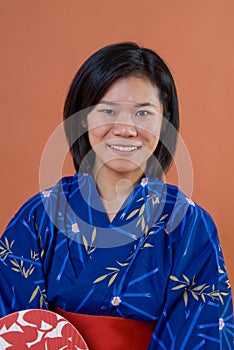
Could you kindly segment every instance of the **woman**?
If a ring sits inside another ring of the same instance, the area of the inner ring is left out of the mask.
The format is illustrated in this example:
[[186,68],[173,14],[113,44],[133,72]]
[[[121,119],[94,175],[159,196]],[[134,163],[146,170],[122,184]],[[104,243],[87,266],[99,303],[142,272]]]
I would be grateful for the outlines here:
[[[2,316],[17,310],[31,308],[59,308],[73,313],[89,315],[109,316],[109,320],[118,319],[130,319],[153,326],[148,343],[148,349],[231,349],[233,336],[231,291],[215,226],[209,214],[173,186],[163,183],[162,174],[168,170],[174,154],[179,124],[177,96],[173,79],[166,65],[156,53],[132,43],[121,43],[105,47],[92,55],[80,68],[71,85],[64,108],[65,129],[77,174],[60,180],[56,186],[35,196],[24,205],[10,223],[1,239],[0,311]],[[120,349],[112,344],[109,349]]]

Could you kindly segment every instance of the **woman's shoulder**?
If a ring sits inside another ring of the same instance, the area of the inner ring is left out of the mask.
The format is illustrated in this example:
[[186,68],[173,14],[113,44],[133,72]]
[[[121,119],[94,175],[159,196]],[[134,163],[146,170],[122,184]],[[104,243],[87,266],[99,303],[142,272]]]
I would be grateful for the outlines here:
[[172,241],[179,240],[183,237],[191,236],[192,231],[195,236],[197,240],[200,239],[202,240],[207,239],[209,240],[216,239],[217,235],[217,229],[216,224],[213,218],[208,210],[199,204],[181,190],[176,186],[170,184],[166,184],[167,192],[171,198],[174,198],[174,206],[169,220],[168,221],[167,230],[172,233]]
[[172,200],[174,200],[174,206],[180,208],[180,206],[184,206],[191,209],[195,212],[199,212],[202,215],[204,215],[211,218],[211,216],[207,209],[203,206],[199,204],[196,200],[193,199],[192,193],[188,194],[177,186],[172,184],[166,183],[165,185],[168,196]]
[[[207,228],[210,227],[215,228],[216,226],[214,220],[208,210],[202,206],[193,199],[192,194],[187,194],[176,185],[164,182],[161,181],[161,195],[161,199],[166,208],[168,208],[169,213],[168,218],[168,226],[167,228],[170,232],[175,231],[179,226],[180,230],[182,226],[186,226],[194,224],[194,225],[198,225],[199,223],[203,223],[203,226]],[[156,180],[159,185],[160,183]]]
[[39,218],[47,210],[45,210],[48,206],[56,208],[58,201],[62,200],[62,198],[66,198],[71,192],[75,182],[77,182],[77,173],[73,176],[69,176],[63,177],[57,181],[55,185],[48,188],[42,190],[25,201],[18,210],[9,223],[6,228],[5,232],[18,223],[24,223],[28,222],[37,217]]

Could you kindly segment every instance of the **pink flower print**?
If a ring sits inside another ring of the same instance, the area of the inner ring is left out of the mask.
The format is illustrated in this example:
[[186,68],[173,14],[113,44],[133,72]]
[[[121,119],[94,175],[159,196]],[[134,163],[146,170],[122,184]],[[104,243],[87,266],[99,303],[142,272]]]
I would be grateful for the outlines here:
[[115,296],[115,298],[114,296],[111,302],[111,303],[113,306],[117,306],[120,305],[121,301],[120,297],[119,296]]
[[72,232],[76,233],[80,232],[80,231],[79,227],[77,223],[73,223],[75,224],[72,224]]
[[187,201],[190,205],[195,206],[195,204],[192,199],[188,198],[186,198]]
[[42,193],[45,199],[46,198],[50,197],[50,195],[52,191],[50,190],[46,190],[42,192]]
[[223,318],[219,318],[219,330],[222,330],[224,328],[225,324]]
[[141,186],[144,187],[148,184],[148,178],[146,177],[142,179],[141,182]]

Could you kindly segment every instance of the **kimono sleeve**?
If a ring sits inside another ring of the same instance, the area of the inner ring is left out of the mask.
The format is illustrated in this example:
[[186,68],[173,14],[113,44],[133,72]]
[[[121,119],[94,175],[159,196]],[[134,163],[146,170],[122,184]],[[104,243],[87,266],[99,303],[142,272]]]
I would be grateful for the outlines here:
[[35,213],[40,202],[40,197],[35,197],[23,206],[9,224],[0,240],[0,317],[19,310],[31,308],[47,308],[47,301],[45,281],[43,273],[42,259],[45,251],[41,248],[41,240],[38,234],[38,225],[35,221]]
[[189,208],[177,232],[171,233],[172,237],[172,243],[171,247],[173,256],[173,266],[169,278],[165,300],[164,309],[155,329],[149,349],[154,349],[195,350],[199,349],[212,350],[229,350],[233,349],[233,318],[231,288],[226,272],[222,253],[218,237],[216,228],[209,214],[197,205],[193,204]]

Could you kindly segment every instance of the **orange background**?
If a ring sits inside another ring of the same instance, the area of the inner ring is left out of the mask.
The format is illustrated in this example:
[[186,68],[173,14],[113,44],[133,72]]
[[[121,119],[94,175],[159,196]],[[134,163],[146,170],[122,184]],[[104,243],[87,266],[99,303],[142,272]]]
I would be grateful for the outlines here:
[[[14,213],[25,200],[39,191],[39,167],[42,151],[49,137],[57,125],[61,122],[63,103],[71,80],[78,67],[93,52],[104,45],[120,41],[132,40],[157,51],[167,62],[176,80],[180,102],[181,120],[181,134],[189,150],[194,169],[194,184],[193,199],[209,211],[214,218],[218,228],[230,279],[234,285],[233,253],[234,235],[234,220],[233,216],[234,200],[234,168],[233,155],[234,107],[234,70],[233,66],[234,48],[234,0],[170,0],[120,1],[42,0],[4,1],[0,2],[1,68],[0,89],[1,109],[1,134],[0,138],[1,156],[1,203],[0,226],[1,232]],[[72,174],[73,169],[68,158],[63,173]],[[175,168],[169,175],[169,181],[176,182]]]

